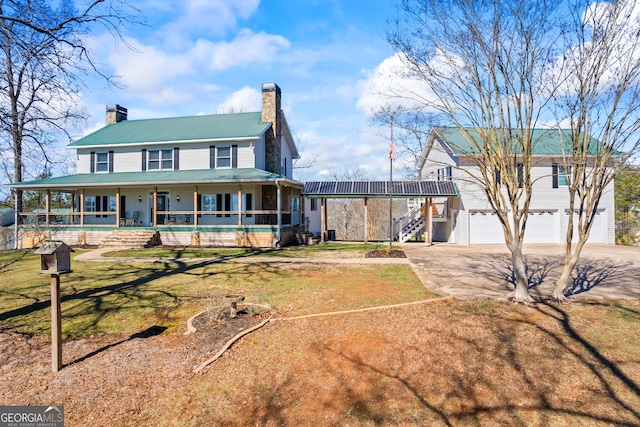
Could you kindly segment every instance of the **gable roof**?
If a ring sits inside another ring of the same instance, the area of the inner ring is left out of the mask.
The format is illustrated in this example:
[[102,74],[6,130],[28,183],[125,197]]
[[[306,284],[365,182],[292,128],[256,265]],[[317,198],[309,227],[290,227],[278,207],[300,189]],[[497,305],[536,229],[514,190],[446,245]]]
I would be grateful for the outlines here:
[[191,141],[225,139],[257,139],[271,126],[271,122],[262,122],[262,112],[243,113],[222,114],[139,120],[126,120],[106,126],[68,145],[72,148],[87,148],[95,146],[110,146],[149,143]]
[[[535,156],[562,156],[571,152],[571,137],[572,131],[569,129],[543,129],[537,128],[532,130],[532,154]],[[467,128],[463,131],[462,129],[455,127],[434,127],[432,130],[442,142],[446,144],[455,156],[468,155],[472,155],[477,151],[477,147],[469,143],[468,137],[480,142],[480,135],[477,129]],[[589,146],[589,155],[596,155],[598,147],[602,145],[598,140],[592,137]],[[514,146],[515,152],[518,148]]]

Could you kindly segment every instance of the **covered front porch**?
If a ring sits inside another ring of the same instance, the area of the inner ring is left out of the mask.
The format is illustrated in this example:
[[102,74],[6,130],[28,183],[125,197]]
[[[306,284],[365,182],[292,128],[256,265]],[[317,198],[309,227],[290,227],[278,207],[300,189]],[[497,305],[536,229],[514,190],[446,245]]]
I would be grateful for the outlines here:
[[[288,232],[296,229],[301,223],[301,184],[274,174],[252,169],[253,175],[261,175],[252,179],[247,171],[238,176],[223,179],[219,171],[205,171],[209,175],[189,183],[184,183],[178,171],[163,173],[164,182],[139,182],[160,178],[153,173],[137,174],[129,182],[125,182],[131,173],[97,175],[107,183],[94,182],[97,174],[78,175],[34,181],[14,186],[23,190],[43,192],[45,206],[19,213],[19,227],[24,235],[38,235],[44,232],[70,244],[100,244],[111,231],[122,229],[153,230],[160,233],[163,244],[180,245],[270,246],[288,243]],[[75,176],[75,186],[67,181]]]

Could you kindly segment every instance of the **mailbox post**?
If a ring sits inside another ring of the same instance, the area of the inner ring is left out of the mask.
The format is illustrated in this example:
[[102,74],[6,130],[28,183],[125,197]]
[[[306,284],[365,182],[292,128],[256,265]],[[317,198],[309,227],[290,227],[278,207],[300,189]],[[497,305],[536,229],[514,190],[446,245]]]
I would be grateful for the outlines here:
[[40,255],[40,272],[44,274],[50,274],[51,278],[50,282],[51,288],[51,319],[52,357],[52,372],[58,372],[62,367],[62,341],[60,283],[60,274],[71,272],[70,263],[70,252],[75,252],[62,241],[47,241],[34,252]]

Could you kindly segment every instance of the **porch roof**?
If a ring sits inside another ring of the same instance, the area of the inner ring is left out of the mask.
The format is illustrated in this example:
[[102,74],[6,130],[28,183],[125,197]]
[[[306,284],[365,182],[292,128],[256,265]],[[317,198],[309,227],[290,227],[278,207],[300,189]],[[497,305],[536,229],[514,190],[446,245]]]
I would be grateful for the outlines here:
[[83,187],[132,187],[166,185],[245,183],[273,183],[277,181],[283,182],[293,186],[302,188],[302,183],[285,177],[281,175],[254,168],[232,168],[230,169],[216,169],[194,170],[132,172],[110,173],[77,174],[9,184],[8,187],[25,190],[73,190]]
[[392,197],[397,198],[436,197],[459,197],[459,193],[456,184],[450,181],[392,181],[390,186],[388,181],[320,181],[318,182],[309,182],[305,183],[302,191],[302,195],[307,198],[376,198],[389,197],[389,190],[390,188]]

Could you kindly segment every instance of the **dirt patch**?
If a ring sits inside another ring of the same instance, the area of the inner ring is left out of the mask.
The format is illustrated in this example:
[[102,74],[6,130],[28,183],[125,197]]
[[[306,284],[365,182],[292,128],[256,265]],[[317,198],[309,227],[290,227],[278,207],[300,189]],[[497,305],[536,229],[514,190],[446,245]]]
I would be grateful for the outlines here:
[[378,249],[369,251],[365,254],[365,258],[406,258],[406,255],[404,251],[399,249],[394,249],[390,250],[386,249]]

